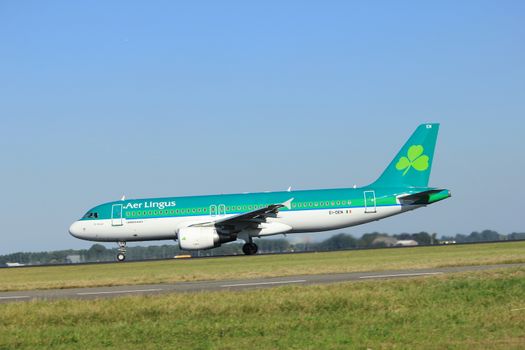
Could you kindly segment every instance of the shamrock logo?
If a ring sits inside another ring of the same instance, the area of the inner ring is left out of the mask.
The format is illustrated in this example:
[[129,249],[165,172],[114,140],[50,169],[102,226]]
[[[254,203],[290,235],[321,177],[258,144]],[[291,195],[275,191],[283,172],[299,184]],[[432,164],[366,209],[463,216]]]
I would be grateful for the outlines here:
[[424,149],[422,145],[412,145],[409,149],[406,157],[401,157],[396,165],[396,169],[400,171],[404,170],[403,175],[404,177],[410,169],[413,168],[418,171],[424,171],[428,169],[429,165],[429,158],[427,155],[423,155]]

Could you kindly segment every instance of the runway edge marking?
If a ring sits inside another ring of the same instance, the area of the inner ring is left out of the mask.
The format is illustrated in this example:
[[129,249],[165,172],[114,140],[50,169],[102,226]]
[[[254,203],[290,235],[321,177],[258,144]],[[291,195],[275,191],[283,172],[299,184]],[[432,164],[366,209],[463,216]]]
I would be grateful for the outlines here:
[[149,289],[131,290],[127,290],[109,291],[89,292],[81,292],[75,294],[84,296],[89,295],[112,294],[131,293],[152,292],[158,291],[162,291],[164,289],[158,288],[154,288],[156,289]]
[[222,285],[220,286],[224,288],[231,287],[254,286],[261,285],[266,285],[283,284],[300,283],[304,283],[308,281],[306,280],[292,280],[290,281],[282,281],[262,282],[246,283],[232,284]]
[[5,297],[0,297],[0,300],[17,299],[23,299],[30,298],[30,296],[3,296]]
[[397,274],[381,275],[377,275],[361,276],[358,278],[363,279],[384,278],[399,277],[421,276],[428,275],[439,275],[445,273],[443,272],[428,272],[426,273],[407,273]]

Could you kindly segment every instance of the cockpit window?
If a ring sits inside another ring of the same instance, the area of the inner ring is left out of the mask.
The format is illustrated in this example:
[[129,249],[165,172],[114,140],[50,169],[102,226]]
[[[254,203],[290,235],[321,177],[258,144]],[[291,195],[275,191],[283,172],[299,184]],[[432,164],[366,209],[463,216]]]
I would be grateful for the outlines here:
[[97,219],[99,217],[97,212],[89,212],[85,214],[84,217],[85,218],[93,219]]

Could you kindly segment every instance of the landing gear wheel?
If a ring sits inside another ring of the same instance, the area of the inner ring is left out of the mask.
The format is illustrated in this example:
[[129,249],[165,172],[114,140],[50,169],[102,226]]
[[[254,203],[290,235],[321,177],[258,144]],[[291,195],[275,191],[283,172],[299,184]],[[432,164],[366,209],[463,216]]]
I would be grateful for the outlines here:
[[256,254],[258,250],[258,246],[254,243],[248,242],[250,243],[245,243],[242,248],[244,254],[247,255],[252,255]]
[[118,247],[117,261],[121,262],[125,260],[126,256],[126,242],[122,241],[118,241],[119,249]]

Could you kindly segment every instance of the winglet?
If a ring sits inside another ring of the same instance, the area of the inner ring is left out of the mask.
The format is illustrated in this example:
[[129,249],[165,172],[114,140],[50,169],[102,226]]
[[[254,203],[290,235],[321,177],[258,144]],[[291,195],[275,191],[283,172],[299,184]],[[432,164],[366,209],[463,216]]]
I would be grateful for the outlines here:
[[294,199],[295,198],[290,198],[290,199],[280,204],[283,206],[287,208],[287,209],[291,209],[291,203]]

